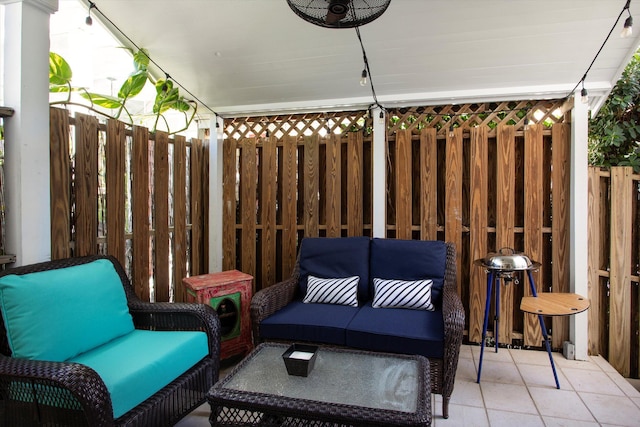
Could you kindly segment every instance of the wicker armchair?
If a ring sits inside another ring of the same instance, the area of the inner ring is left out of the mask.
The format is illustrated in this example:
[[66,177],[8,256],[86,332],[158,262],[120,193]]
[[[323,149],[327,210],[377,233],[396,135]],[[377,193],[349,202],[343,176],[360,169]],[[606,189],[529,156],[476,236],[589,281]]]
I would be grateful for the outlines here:
[[[465,318],[464,308],[457,293],[456,276],[456,252],[454,244],[447,243],[445,279],[443,290],[442,308],[444,323],[444,355],[443,359],[430,358],[431,380],[431,392],[443,395],[443,417],[448,419],[448,407],[451,395],[453,391],[461,343],[462,343]],[[264,341],[260,333],[260,323],[265,319],[298,297],[299,265],[299,256],[290,278],[258,292],[254,295],[251,305],[252,331],[255,345]]]
[[15,268],[0,272],[0,277],[9,274],[20,275],[80,265],[99,259],[107,259],[112,262],[122,282],[135,329],[159,330],[203,331],[207,333],[209,351],[206,357],[158,392],[117,419],[113,418],[112,401],[104,383],[93,369],[77,363],[35,361],[11,357],[4,321],[0,315],[0,425],[7,426],[152,426],[173,425],[200,404],[204,403],[206,393],[218,379],[220,342],[220,324],[214,310],[209,306],[194,304],[172,303],[146,303],[137,298],[126,274],[115,258],[106,256],[89,256],[47,262]]

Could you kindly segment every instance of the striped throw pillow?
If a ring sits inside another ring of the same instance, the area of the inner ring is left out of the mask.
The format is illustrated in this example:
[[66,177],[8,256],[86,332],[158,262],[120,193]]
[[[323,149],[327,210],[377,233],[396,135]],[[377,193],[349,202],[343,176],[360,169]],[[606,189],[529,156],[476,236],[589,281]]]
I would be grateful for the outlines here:
[[355,276],[343,278],[320,278],[310,275],[308,277],[307,292],[303,300],[304,303],[321,303],[345,305],[358,307],[357,293],[359,276]]
[[420,309],[434,311],[435,309],[431,299],[431,291],[433,283],[432,279],[427,279],[411,281],[397,280],[390,280],[375,278],[373,279],[374,289],[374,298],[372,304],[374,308],[397,308]]

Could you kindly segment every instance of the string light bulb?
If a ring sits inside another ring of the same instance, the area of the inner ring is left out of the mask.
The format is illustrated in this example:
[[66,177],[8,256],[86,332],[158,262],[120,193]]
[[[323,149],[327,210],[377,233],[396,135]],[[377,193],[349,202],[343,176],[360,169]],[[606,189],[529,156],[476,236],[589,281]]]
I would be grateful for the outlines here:
[[587,104],[588,102],[588,94],[587,90],[584,86],[584,78],[582,81],[581,97],[581,101],[583,104]]
[[91,11],[94,7],[95,9],[95,4],[93,2],[89,2],[88,16],[87,16],[85,20],[85,24],[88,26],[92,26],[93,22],[91,15]]
[[384,124],[384,112],[381,110],[379,114],[379,124]]
[[529,127],[529,121],[528,117],[525,117],[524,120],[524,128],[526,131]]
[[627,0],[627,2],[624,8],[628,12],[629,16],[626,19],[624,23],[623,29],[620,35],[622,38],[626,38],[631,36],[633,32],[632,25],[633,27],[633,18],[630,12],[630,1],[632,0]]
[[363,69],[361,75],[360,81],[360,85],[364,87],[367,83],[367,79],[368,75],[366,69]]
[[449,137],[452,138],[455,136],[454,129],[454,124],[451,124],[449,130]]

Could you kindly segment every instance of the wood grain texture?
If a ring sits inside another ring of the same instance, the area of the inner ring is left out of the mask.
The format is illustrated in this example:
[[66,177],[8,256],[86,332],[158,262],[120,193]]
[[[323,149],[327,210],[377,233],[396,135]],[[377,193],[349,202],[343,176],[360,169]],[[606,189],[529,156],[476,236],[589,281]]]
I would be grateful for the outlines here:
[[[515,134],[513,126],[501,125],[497,129],[497,138],[496,209],[496,250],[505,247],[513,248],[515,241],[514,237],[515,219]],[[501,288],[499,338],[500,342],[510,344],[512,339],[514,307],[514,293],[513,286],[509,285]]]
[[630,274],[631,270],[630,259],[632,239],[632,223],[631,206],[633,194],[631,176],[633,171],[631,167],[611,168],[611,217],[610,280],[609,355],[609,363],[624,376],[628,378],[630,371],[630,355],[632,335],[631,316],[631,287]]
[[[261,168],[261,181],[262,187],[261,191],[262,199],[261,216],[260,220],[262,228],[262,236],[261,240],[262,248],[262,272],[260,280],[260,284],[272,284],[276,281],[276,187],[277,170],[276,159],[277,153],[276,138],[272,136],[264,140],[262,149]],[[254,281],[254,288],[258,285]]]
[[420,163],[422,166],[420,169],[421,207],[421,230],[420,234],[422,240],[437,240],[438,223],[437,210],[438,205],[437,192],[438,183],[437,140],[437,131],[433,128],[424,128],[420,134]]
[[[569,242],[570,198],[570,165],[571,149],[570,126],[566,124],[556,124],[552,129],[552,249],[553,266],[552,271],[552,291],[566,293],[570,291],[570,246]],[[569,340],[569,319],[565,317],[553,317],[552,322],[552,347],[561,348],[564,342]]]
[[182,302],[186,301],[186,292],[182,281],[187,275],[187,257],[186,208],[187,199],[186,192],[186,140],[184,136],[175,136],[174,141],[173,159],[174,165],[174,186],[173,190],[174,196],[174,275],[175,302]]
[[189,199],[190,205],[191,219],[191,266],[191,275],[200,275],[206,272],[203,260],[204,249],[203,232],[203,194],[202,189],[206,176],[203,172],[203,150],[202,141],[198,139],[191,139],[190,156],[190,195]]
[[222,206],[223,224],[222,236],[223,242],[223,258],[222,260],[223,270],[232,270],[240,267],[236,261],[236,219],[237,203],[236,196],[237,176],[239,173],[237,166],[237,143],[235,139],[229,138],[223,140],[223,208]]
[[125,195],[124,186],[125,166],[124,162],[125,152],[125,124],[109,118],[107,122],[106,149],[106,195],[107,253],[115,257],[122,265],[126,265],[125,260]]
[[168,150],[169,142],[167,132],[157,131],[155,136],[154,151],[154,215],[155,271],[155,302],[169,302],[170,298],[170,272],[169,259],[170,249],[169,226],[169,163]]
[[241,258],[241,271],[255,277],[256,265],[256,234],[257,212],[257,180],[256,147],[256,141],[253,137],[241,141],[241,181],[240,198],[242,229],[241,241],[240,242],[242,251]]
[[51,256],[52,260],[71,257],[71,249],[69,244],[71,240],[71,210],[70,197],[71,181],[69,147],[70,134],[69,127],[69,118],[67,110],[50,108],[50,188],[51,242]]
[[[524,252],[532,260],[537,261],[542,260],[543,252],[543,243],[542,234],[544,205],[543,146],[542,123],[528,126],[525,132],[524,190],[525,195]],[[525,313],[524,332],[524,342],[526,346],[542,346],[542,334],[537,316]],[[537,293],[542,292],[543,286],[542,280],[543,276],[542,271],[545,267],[541,266],[540,270],[532,272]],[[530,286],[524,286],[525,297],[531,295]]]
[[481,342],[484,311],[484,305],[486,300],[487,286],[486,272],[481,268],[473,264],[474,260],[485,257],[487,253],[488,201],[488,139],[486,127],[479,127],[471,129],[470,206],[470,240],[469,245],[470,249],[469,264],[470,273],[469,306],[469,341],[474,342]]
[[304,225],[305,237],[319,237],[319,220],[318,216],[319,210],[319,135],[309,136],[304,138],[304,208],[303,214],[304,216]]
[[347,232],[348,236],[359,236],[363,235],[363,195],[364,191],[363,184],[363,137],[361,132],[350,132],[348,135],[348,158],[347,162],[348,166],[347,177]]
[[411,130],[398,130],[396,135],[395,156],[395,190],[396,238],[401,239],[411,239],[412,233],[412,175],[412,169]]
[[76,234],[74,256],[83,256],[97,253],[98,219],[98,160],[98,121],[96,117],[76,113],[75,138],[76,145],[75,168],[75,194],[76,210],[75,214]]
[[151,275],[150,266],[150,243],[149,236],[150,226],[149,222],[150,214],[149,159],[149,129],[139,126],[133,126],[132,162],[132,219],[133,237],[132,241],[133,253],[132,284],[137,295],[142,301],[150,301],[149,279]]
[[281,178],[282,178],[282,267],[283,275],[289,276],[293,271],[297,254],[297,165],[297,140],[293,137],[285,137],[283,143],[283,154]]
[[334,134],[329,136],[326,141],[326,233],[327,237],[340,237],[342,229],[341,212],[342,214],[342,177],[341,144],[340,137]]
[[463,163],[463,134],[461,128],[456,128],[452,135],[448,132],[446,143],[446,177],[445,192],[446,196],[445,205],[445,241],[452,242],[456,245],[456,258],[457,272],[456,277],[458,294],[462,295],[461,282],[461,274],[462,234],[462,208]]
[[605,347],[605,343],[601,342],[599,332],[605,325],[600,323],[601,319],[599,312],[600,302],[600,277],[599,270],[601,253],[600,249],[601,231],[600,204],[602,204],[600,170],[596,167],[589,167],[588,174],[588,214],[589,222],[588,243],[589,247],[588,254],[588,297],[592,304],[592,309],[588,311],[588,351],[590,355],[597,355],[602,354]]

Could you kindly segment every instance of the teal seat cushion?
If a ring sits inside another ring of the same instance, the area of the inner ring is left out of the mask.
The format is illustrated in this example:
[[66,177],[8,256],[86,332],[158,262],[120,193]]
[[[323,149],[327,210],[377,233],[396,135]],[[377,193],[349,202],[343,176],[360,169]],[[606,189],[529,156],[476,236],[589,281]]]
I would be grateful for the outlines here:
[[8,275],[0,278],[0,307],[13,357],[35,360],[63,361],[131,332],[134,328],[122,283],[112,263],[106,259],[101,259],[89,263],[65,268],[20,275]]
[[113,408],[114,418],[118,418],[160,390],[208,355],[208,345],[206,333],[202,332],[176,331],[158,331],[134,330],[133,332],[118,338],[102,346],[68,360],[89,366],[97,372],[110,392]]

